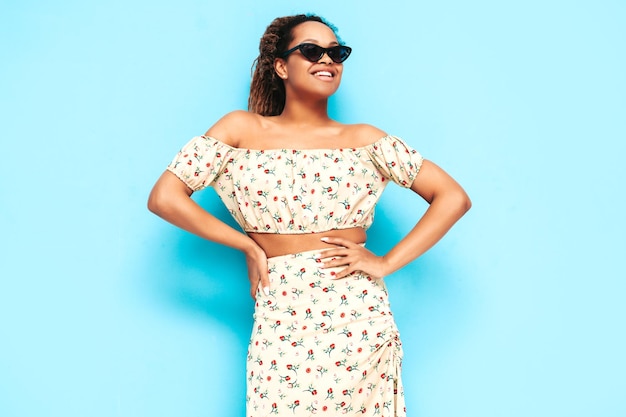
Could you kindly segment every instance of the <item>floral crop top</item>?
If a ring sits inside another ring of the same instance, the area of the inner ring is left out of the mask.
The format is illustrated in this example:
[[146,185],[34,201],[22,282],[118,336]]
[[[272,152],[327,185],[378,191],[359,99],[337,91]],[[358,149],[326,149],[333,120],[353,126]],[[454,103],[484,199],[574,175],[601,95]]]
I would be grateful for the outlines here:
[[185,145],[167,168],[194,191],[213,186],[220,198],[239,225],[247,232],[287,234],[301,234],[356,227],[368,228],[373,220],[374,208],[383,190],[390,180],[404,187],[410,187],[421,167],[423,160],[422,156],[398,137],[388,135],[369,145],[357,148],[317,149],[278,149],[256,150],[232,147],[214,138],[206,136],[197,136]]

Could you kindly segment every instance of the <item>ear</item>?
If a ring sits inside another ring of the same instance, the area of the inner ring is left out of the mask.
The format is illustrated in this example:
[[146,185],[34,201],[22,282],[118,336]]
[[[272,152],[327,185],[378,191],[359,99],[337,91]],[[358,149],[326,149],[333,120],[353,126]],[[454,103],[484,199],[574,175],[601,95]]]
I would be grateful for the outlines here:
[[283,79],[283,80],[287,79],[288,75],[287,69],[286,62],[283,58],[276,58],[274,62],[274,69],[279,78]]

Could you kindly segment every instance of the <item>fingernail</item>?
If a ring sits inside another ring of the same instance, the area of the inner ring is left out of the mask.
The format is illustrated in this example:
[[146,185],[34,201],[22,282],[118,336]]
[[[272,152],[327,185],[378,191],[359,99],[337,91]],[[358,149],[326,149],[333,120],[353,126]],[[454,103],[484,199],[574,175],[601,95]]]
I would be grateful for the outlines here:
[[327,242],[328,241],[328,237],[323,237],[319,239],[322,241]]
[[264,286],[263,291],[266,296],[269,296],[270,295],[269,288],[270,287],[265,287]]

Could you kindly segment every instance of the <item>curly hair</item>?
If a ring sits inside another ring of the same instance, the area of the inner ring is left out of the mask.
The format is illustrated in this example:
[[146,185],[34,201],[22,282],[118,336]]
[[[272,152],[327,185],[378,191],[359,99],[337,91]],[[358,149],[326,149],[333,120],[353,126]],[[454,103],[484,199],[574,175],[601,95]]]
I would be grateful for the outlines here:
[[279,115],[283,111],[285,104],[285,89],[283,81],[275,72],[274,61],[286,51],[288,46],[293,39],[292,29],[303,22],[314,21],[325,24],[336,34],[337,30],[333,25],[318,16],[310,14],[301,14],[290,16],[275,18],[266,29],[260,40],[258,57],[254,61],[252,67],[252,79],[248,101],[248,110],[263,116]]

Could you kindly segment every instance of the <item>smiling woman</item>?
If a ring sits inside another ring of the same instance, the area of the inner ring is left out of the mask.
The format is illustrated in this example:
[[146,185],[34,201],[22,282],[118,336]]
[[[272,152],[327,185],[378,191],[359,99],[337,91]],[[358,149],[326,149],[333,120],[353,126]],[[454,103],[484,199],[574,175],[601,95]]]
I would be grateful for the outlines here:
[[[446,173],[399,138],[367,124],[347,125],[328,118],[328,98],[339,89],[344,64],[352,49],[340,43],[333,28],[319,16],[299,15],[275,19],[262,36],[249,98],[249,111],[233,111],[184,146],[152,189],[148,208],[169,222],[209,240],[241,250],[245,254],[252,296],[255,300],[254,324],[247,357],[247,416],[310,415],[323,412],[377,416],[406,416],[401,374],[402,352],[399,334],[390,309],[384,277],[420,256],[440,239],[471,206],[465,191]],[[365,248],[366,230],[372,224],[375,205],[389,182],[411,189],[431,204],[412,231],[385,255],[379,257]],[[212,185],[245,234],[233,229],[198,206],[189,196]]]

